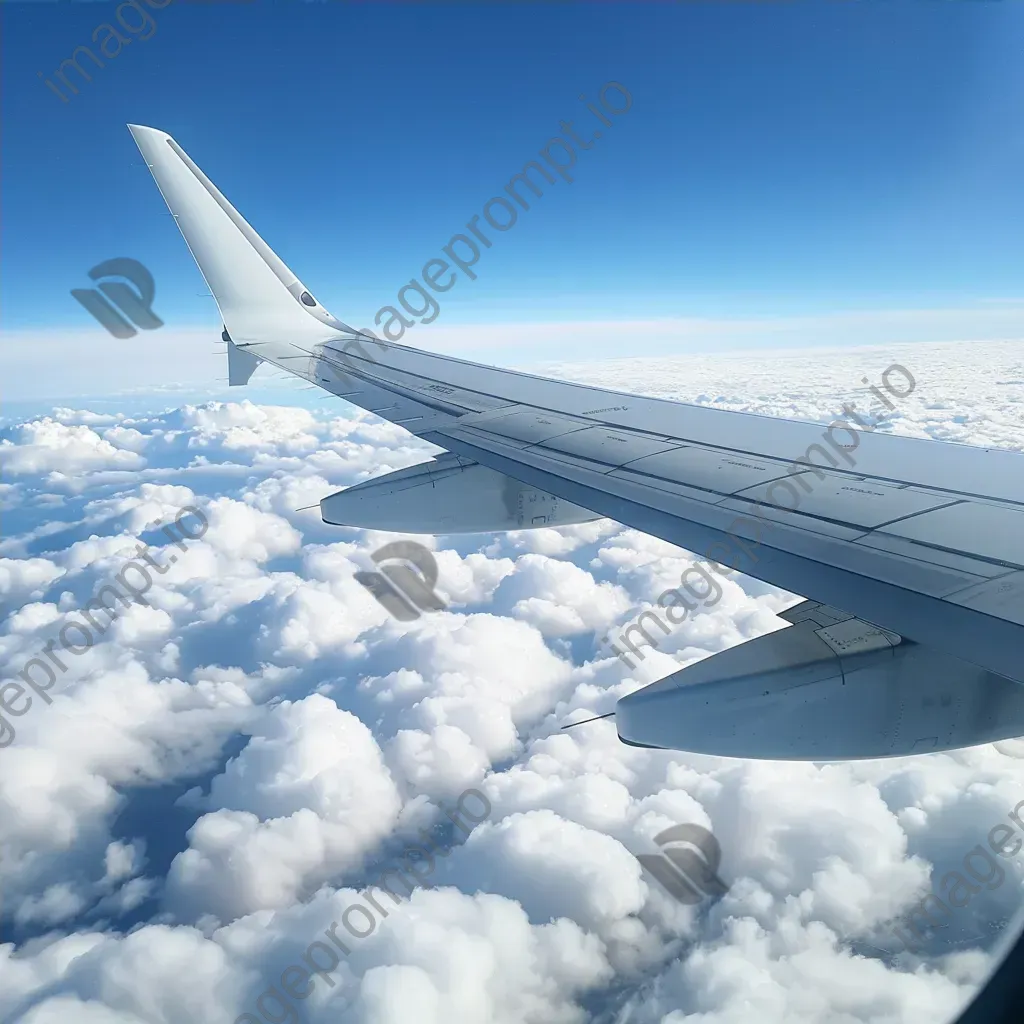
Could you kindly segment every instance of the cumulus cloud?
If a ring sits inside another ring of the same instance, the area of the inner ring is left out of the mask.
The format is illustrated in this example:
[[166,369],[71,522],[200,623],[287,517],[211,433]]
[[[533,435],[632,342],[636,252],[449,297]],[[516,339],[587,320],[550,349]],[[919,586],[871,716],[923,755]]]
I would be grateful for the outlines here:
[[145,460],[134,451],[102,437],[93,429],[85,425],[69,426],[46,417],[40,420],[24,424],[15,432],[13,438],[0,441],[6,472],[16,476],[50,473],[69,481],[85,472],[106,469],[130,470],[144,468]]
[[218,809],[203,815],[189,831],[189,848],[174,859],[168,879],[168,905],[180,915],[190,918],[215,917],[226,922],[260,909],[288,906],[306,886],[316,887],[328,877],[356,865],[392,830],[402,804],[398,791],[383,761],[380,749],[365,724],[327,698],[314,694],[294,704],[286,701],[271,709],[240,754],[213,780],[207,805]]
[[[326,526],[309,504],[369,476],[426,460],[437,450],[371,415],[240,402],[195,402],[152,415],[63,409],[7,429],[0,441],[12,478],[3,488],[1,685],[18,675],[143,546],[160,567],[142,603],[125,608],[24,715],[10,718],[17,738],[0,752],[1,1019],[24,1024],[159,1024],[288,1019],[281,977],[414,844],[435,843],[431,878],[377,919],[293,1012],[315,1024],[339,1018],[374,1024],[404,1020],[580,1024],[626,1018],[639,1024],[861,1021],[945,1020],[979,985],[992,961],[992,925],[1017,913],[1024,857],[1006,861],[1007,882],[983,891],[918,953],[893,956],[892,924],[1020,802],[1021,752],[1016,740],[947,754],[847,764],[751,762],[624,746],[607,720],[564,731],[565,722],[611,711],[618,696],[725,647],[782,626],[775,614],[798,598],[735,573],[719,580],[722,595],[675,628],[632,670],[612,656],[605,639],[675,586],[696,555],[608,521],[495,536],[418,538],[434,550],[446,609],[398,623],[353,576],[392,535]],[[1021,385],[1016,350],[994,343],[967,366],[945,346],[849,351],[830,357],[706,358],[562,368],[565,375],[732,408],[827,421],[867,376],[898,360],[928,381],[878,429],[1020,448]],[[663,829],[689,821],[717,837],[727,892],[717,901],[683,906],[639,865]],[[485,793],[491,810],[466,836],[447,814],[468,786]],[[162,530],[188,505],[208,521],[202,536],[176,542]]]

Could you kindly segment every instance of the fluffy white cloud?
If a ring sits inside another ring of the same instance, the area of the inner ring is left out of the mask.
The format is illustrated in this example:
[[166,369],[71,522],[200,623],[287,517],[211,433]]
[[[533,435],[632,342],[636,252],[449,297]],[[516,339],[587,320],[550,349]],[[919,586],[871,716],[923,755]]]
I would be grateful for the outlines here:
[[32,558],[18,559],[0,558],[0,593],[24,600],[41,596],[52,582],[62,575],[63,570],[52,561],[44,558]]
[[6,471],[15,476],[49,473],[70,482],[83,473],[105,469],[136,470],[145,467],[145,460],[133,451],[102,437],[93,429],[85,425],[66,425],[47,417],[40,420],[24,424],[14,434],[15,440],[6,439],[0,442]]
[[218,809],[202,816],[189,832],[190,848],[176,857],[168,878],[168,903],[182,917],[212,916],[228,922],[255,910],[288,906],[306,886],[316,887],[331,875],[360,864],[366,853],[393,830],[402,802],[371,732],[357,718],[324,697],[314,694],[297,703],[285,702],[272,709],[242,751],[213,782],[207,805]]

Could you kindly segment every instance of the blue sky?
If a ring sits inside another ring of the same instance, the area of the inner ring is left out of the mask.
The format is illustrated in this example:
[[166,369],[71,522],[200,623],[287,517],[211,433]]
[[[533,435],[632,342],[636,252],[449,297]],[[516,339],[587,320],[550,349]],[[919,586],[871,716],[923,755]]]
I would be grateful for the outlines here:
[[[617,635],[694,557],[613,521],[510,534],[422,538],[435,551],[448,609],[399,624],[354,579],[390,535],[323,524],[315,504],[327,494],[428,457],[426,443],[325,393],[278,382],[264,365],[248,386],[227,391],[218,314],[124,124],[134,121],[168,130],[332,312],[362,327],[569,121],[588,140],[598,126],[586,106],[609,80],[621,82],[633,99],[575,166],[481,256],[476,278],[442,295],[440,320],[402,339],[510,366],[557,360],[567,376],[738,411],[827,422],[893,361],[911,367],[921,386],[881,430],[996,448],[1020,448],[1024,348],[1019,342],[893,347],[894,339],[1024,338],[1022,7],[1017,3],[901,3],[453,4],[173,2],[151,11],[157,31],[128,45],[64,104],[40,82],[115,13],[114,3],[0,2],[1,236],[0,483],[0,662],[24,669],[146,546],[160,568],[147,606],[133,608],[72,663],[52,704],[17,719],[17,742],[0,752],[0,1020],[213,1023],[285,1019],[258,1001],[313,941],[470,786],[486,787],[495,813],[446,854],[436,876],[376,930],[296,1014],[303,1022],[409,1020],[497,1024],[615,1017],[645,1024],[697,1010],[716,1020],[822,1021],[840,1004],[850,1020],[949,1018],[986,976],[1000,922],[1020,923],[1021,886],[985,891],[928,942],[928,959],[868,963],[897,945],[889,926],[1019,802],[1024,738],[948,755],[822,765],[711,758],[621,745],[610,720],[563,732],[561,724],[606,713],[620,694],[772,628],[795,596],[733,573],[718,602],[663,638],[632,675],[599,638]],[[691,821],[721,840],[730,903],[722,909],[681,907],[643,874],[637,857],[666,825]],[[97,263],[126,255],[152,270],[163,328],[121,340],[108,335],[69,294]],[[174,551],[160,531],[185,505],[203,509],[210,531]],[[780,353],[795,345],[878,345],[849,352]],[[772,348],[722,358],[719,348]]]
[[64,104],[41,81],[115,13],[113,3],[4,3],[4,321],[7,329],[94,327],[68,291],[88,285],[87,269],[113,255],[139,258],[157,278],[156,312],[172,327],[200,327],[216,321],[216,312],[124,125],[128,121],[169,131],[333,313],[364,323],[404,285],[569,120],[587,139],[598,123],[586,107],[610,79],[627,87],[634,102],[578,160],[572,185],[559,181],[481,260],[478,279],[446,295],[444,324],[826,314],[841,310],[978,308],[991,316],[1023,295],[1024,64],[1018,55],[1024,10],[1011,3],[686,3],[671,5],[449,5],[174,2],[150,13],[156,26],[148,41],[136,38]]

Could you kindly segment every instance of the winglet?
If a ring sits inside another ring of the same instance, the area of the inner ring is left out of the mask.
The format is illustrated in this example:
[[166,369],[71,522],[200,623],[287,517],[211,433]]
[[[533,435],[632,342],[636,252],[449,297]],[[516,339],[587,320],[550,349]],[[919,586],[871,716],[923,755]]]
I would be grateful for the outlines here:
[[230,203],[171,136],[154,128],[138,125],[127,125],[220,310],[226,328],[238,343],[287,340],[312,342],[333,339],[347,328],[314,299],[308,290]]

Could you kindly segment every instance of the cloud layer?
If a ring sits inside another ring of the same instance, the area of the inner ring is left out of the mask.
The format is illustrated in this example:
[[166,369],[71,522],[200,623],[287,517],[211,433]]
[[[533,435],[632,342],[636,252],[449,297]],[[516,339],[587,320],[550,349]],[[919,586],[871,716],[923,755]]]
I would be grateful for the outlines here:
[[[0,1019],[25,1024],[229,1023],[239,1019],[384,1022],[581,1023],[911,1022],[945,1020],[971,996],[993,962],[994,928],[1017,913],[1024,867],[1007,859],[1007,883],[981,893],[915,955],[886,956],[896,945],[887,929],[1024,797],[1024,740],[923,757],[835,765],[734,760],[625,747],[608,720],[561,732],[564,722],[611,711],[617,697],[702,657],[780,626],[775,614],[798,598],[739,575],[721,581],[722,600],[697,612],[630,671],[602,639],[652,605],[695,556],[611,522],[494,536],[417,538],[434,549],[447,610],[398,623],[352,577],[392,535],[326,526],[309,506],[331,491],[428,458],[436,451],[396,427],[337,402],[326,414],[238,399],[132,416],[63,408],[7,429],[0,443],[8,473],[0,492],[5,528],[0,550],[2,680],[12,680],[143,545],[166,571],[63,672],[51,700],[11,720],[18,735],[0,754],[0,874],[4,942],[0,947]],[[1024,447],[1024,370],[1017,345],[938,346],[853,351],[828,357],[700,358],[561,369],[565,375],[714,405],[827,421],[894,360],[913,369],[919,388],[879,429],[991,446]],[[424,831],[444,850],[428,883],[388,911],[301,999],[282,988],[282,975]],[[729,892],[716,903],[682,906],[642,870],[634,854],[654,851],[653,836],[682,821],[705,826],[718,838]],[[492,811],[466,837],[444,813],[468,786],[485,792]],[[210,524],[202,537],[175,546],[161,530],[186,504],[200,508]]]

